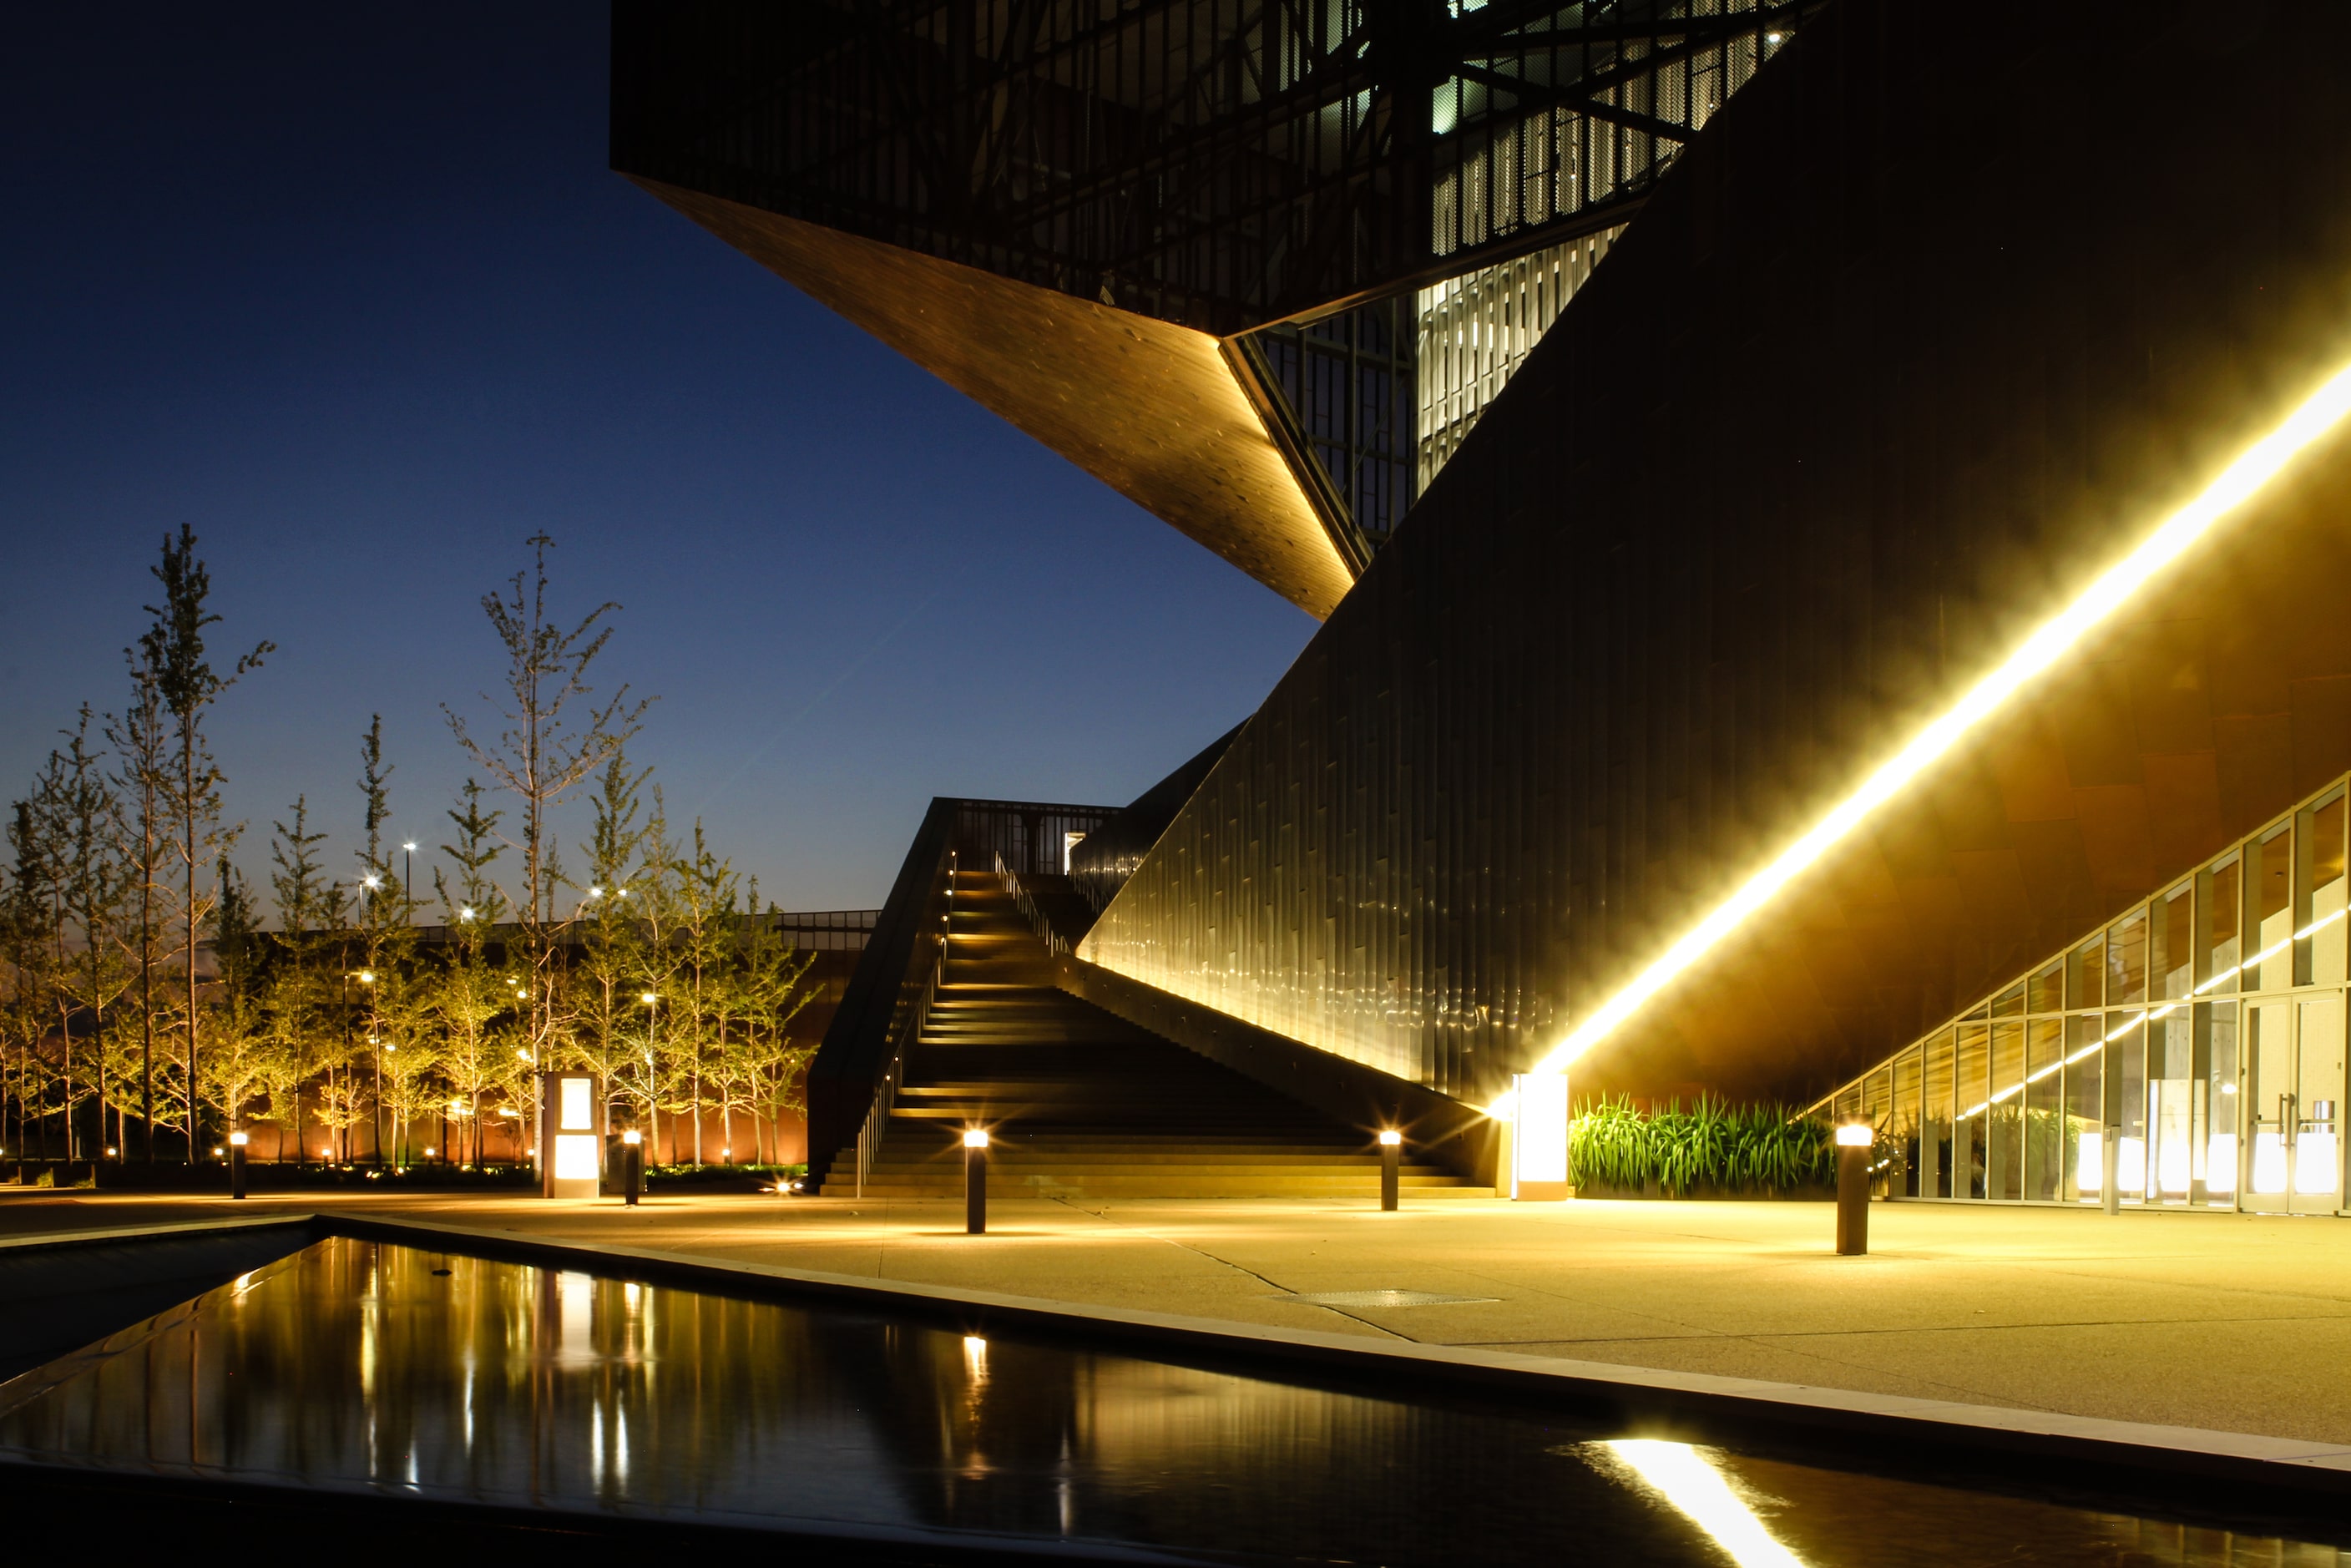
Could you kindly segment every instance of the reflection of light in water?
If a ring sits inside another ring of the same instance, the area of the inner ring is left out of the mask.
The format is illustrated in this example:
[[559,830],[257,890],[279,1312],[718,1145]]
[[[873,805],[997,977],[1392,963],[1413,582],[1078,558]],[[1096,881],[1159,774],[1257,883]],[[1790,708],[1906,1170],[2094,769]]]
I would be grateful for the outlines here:
[[983,1337],[967,1335],[962,1340],[967,1374],[975,1383],[984,1383],[987,1376],[987,1342]]
[[1751,1510],[1733,1492],[1719,1470],[1688,1444],[1647,1439],[1618,1439],[1603,1445],[1674,1506],[1698,1525],[1741,1568],[1804,1568],[1800,1559],[1771,1537]]

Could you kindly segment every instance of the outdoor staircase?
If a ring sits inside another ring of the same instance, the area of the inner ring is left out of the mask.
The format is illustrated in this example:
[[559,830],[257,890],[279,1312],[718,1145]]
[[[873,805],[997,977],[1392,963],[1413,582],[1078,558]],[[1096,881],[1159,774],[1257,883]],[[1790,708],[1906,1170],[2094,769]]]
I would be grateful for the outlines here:
[[[941,982],[908,1061],[863,1191],[872,1197],[962,1197],[964,1186],[963,1132],[975,1125],[990,1131],[989,1193],[1073,1198],[1266,1197],[1377,1201],[1379,1160],[1370,1130],[1341,1125],[1238,1072],[1123,1020],[1052,986],[1052,955],[995,874],[961,872],[956,881]],[[1493,1196],[1442,1166],[1407,1161],[1401,1176],[1404,1201]],[[838,1175],[825,1184],[829,1193],[854,1190]]]

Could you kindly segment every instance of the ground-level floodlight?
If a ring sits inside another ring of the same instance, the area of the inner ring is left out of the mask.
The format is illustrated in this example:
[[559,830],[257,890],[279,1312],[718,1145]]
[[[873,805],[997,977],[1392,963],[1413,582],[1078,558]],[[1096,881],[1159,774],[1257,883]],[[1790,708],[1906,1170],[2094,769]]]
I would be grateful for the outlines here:
[[987,1176],[989,1135],[985,1130],[974,1128],[966,1131],[963,1135],[966,1162],[967,1194],[967,1228],[969,1235],[984,1234],[986,1229]]
[[1865,1122],[1838,1125],[1834,1134],[1837,1155],[1837,1192],[1836,1253],[1841,1256],[1865,1255],[1867,1250],[1868,1203],[1870,1176],[1868,1163],[1875,1139],[1875,1126]]
[[622,1194],[625,1206],[638,1206],[643,1185],[643,1154],[641,1133],[632,1127],[621,1134]]
[[1398,1208],[1402,1135],[1396,1129],[1384,1129],[1378,1133],[1377,1140],[1381,1154],[1381,1207],[1383,1211],[1395,1211]]
[[241,1200],[246,1197],[246,1149],[249,1135],[241,1130],[230,1133],[228,1140],[228,1157],[230,1182],[230,1195],[233,1199]]

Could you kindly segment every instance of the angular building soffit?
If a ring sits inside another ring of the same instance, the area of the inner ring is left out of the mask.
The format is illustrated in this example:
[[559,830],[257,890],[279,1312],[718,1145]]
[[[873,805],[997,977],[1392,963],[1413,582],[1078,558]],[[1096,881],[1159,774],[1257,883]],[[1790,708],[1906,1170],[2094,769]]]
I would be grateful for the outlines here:
[[1353,585],[1355,572],[1236,377],[1217,338],[710,195],[631,175],[635,183],[1320,620]]
[[[1839,851],[1864,835],[1916,827],[1892,819],[1932,814],[1938,792],[1958,776],[1985,770],[2018,725],[2031,723],[2054,681],[2114,653],[2105,644],[2147,624],[2191,623],[2212,580],[2235,580],[2246,574],[2243,560],[2280,548],[2262,535],[2275,521],[2260,504],[2314,446],[2334,449],[2314,479],[2339,488],[2344,460],[2338,431],[2351,416],[2351,363],[2327,377],[2193,496],[2151,525],[2129,551],[2050,614],[2001,662],[1918,728],[1849,794],[1819,814],[1779,856],[1746,879],[1594,1009],[1534,1067],[1536,1072],[1562,1071],[1599,1047],[1639,1039],[1628,1026],[1652,1004],[1669,1013],[1704,1006],[1678,992],[1721,988],[1727,971],[1780,960],[1765,954],[1774,942],[1752,925],[1768,912],[1782,923],[1835,922],[1823,903]],[[2319,603],[2273,601],[2263,605],[2271,624],[2306,624],[2326,613]],[[2194,550],[2199,580],[2183,583],[2173,569]],[[2273,591],[2308,591],[2312,583],[2289,574]],[[2314,560],[2318,553],[2306,542],[2292,553]],[[2240,592],[2241,608],[2262,602],[2252,592]]]

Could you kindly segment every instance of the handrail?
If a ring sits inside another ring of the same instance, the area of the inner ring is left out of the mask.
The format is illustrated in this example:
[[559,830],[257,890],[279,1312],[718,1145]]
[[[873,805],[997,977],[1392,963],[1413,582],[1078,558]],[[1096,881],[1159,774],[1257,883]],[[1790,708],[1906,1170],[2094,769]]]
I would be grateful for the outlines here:
[[952,930],[952,915],[955,892],[955,854],[950,851],[946,891],[946,911],[935,955],[917,1000],[895,1022],[891,1053],[877,1082],[872,1104],[856,1137],[855,1157],[855,1195],[862,1198],[892,1112],[907,1054],[919,1038],[937,994]]
[[1001,854],[994,855],[995,870],[1001,885],[1014,899],[1017,907],[1053,955],[1066,955],[1071,952],[1071,945],[1056,934],[1048,919],[1014,872],[1006,864]]

